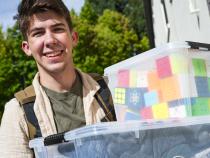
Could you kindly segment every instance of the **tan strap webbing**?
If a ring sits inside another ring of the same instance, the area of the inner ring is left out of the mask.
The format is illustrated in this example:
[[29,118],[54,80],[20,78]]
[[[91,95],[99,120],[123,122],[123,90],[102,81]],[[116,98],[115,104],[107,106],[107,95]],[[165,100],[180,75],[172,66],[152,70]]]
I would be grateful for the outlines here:
[[25,88],[26,89],[20,91],[16,93],[15,94],[16,99],[20,102],[21,105],[23,105],[27,103],[31,102],[35,100],[35,94],[34,89],[32,85],[29,86]]
[[[23,107],[23,105],[27,105],[27,103],[34,102],[35,100],[35,94],[34,87],[31,85],[25,88],[25,89],[20,91],[16,93],[15,94],[16,99],[18,100],[20,104],[23,108],[24,112],[25,111],[25,107]],[[27,117],[25,113],[25,115],[26,121],[28,126],[29,136],[29,140],[32,140],[34,137],[36,133],[36,128],[29,122]]]
[[108,77],[106,76],[101,76],[100,74],[96,73],[87,73],[96,81],[98,81],[102,79],[108,84]]

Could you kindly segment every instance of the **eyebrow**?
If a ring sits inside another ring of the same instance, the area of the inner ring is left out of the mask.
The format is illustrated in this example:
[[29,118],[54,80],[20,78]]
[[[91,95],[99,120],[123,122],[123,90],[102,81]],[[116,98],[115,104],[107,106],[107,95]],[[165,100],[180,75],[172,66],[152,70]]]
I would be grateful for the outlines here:
[[[34,27],[33,29],[29,30],[29,34],[33,33],[34,32],[43,30],[43,28],[41,27]],[[62,23],[57,23],[51,26],[52,28],[62,26],[62,27],[66,26]]]
[[57,23],[53,25],[51,26],[53,27],[66,26],[62,23]]
[[33,33],[34,32],[43,30],[43,28],[39,27],[41,28],[38,27],[36,27],[30,30],[29,31],[29,35]]

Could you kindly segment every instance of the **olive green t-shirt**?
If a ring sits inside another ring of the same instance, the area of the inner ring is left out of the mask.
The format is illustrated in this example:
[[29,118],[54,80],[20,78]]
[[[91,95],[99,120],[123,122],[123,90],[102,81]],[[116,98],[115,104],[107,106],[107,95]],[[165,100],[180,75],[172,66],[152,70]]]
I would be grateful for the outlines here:
[[83,103],[82,98],[82,82],[81,78],[77,72],[77,75],[74,83],[72,87],[68,92],[60,93],[51,90],[45,87],[43,87],[45,91],[48,96],[51,103],[55,122],[58,133],[64,132],[80,127],[85,125],[85,119]]

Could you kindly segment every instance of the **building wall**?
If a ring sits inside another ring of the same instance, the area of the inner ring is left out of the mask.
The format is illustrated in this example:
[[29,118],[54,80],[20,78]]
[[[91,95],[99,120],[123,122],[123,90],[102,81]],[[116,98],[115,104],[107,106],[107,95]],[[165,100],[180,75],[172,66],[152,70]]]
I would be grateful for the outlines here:
[[[168,20],[168,25],[167,25],[164,11],[163,6],[161,2],[161,0],[152,0],[153,21],[153,25],[155,38],[155,45],[157,46],[168,42],[179,41],[192,41],[204,43],[210,43],[210,15],[209,13],[207,0],[165,0],[166,12],[167,12]],[[168,35],[170,31],[170,35],[168,39],[168,36]]]

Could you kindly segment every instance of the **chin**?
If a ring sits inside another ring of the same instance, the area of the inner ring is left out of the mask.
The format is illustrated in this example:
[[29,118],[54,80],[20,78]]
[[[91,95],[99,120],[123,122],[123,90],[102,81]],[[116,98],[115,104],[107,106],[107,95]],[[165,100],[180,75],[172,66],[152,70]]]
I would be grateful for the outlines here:
[[57,63],[59,64],[51,64],[41,68],[45,73],[47,73],[51,74],[55,73],[55,74],[64,72],[66,70],[66,66],[62,63]]
[[65,67],[54,67],[49,69],[48,68],[48,72],[55,73],[60,73],[65,71]]

